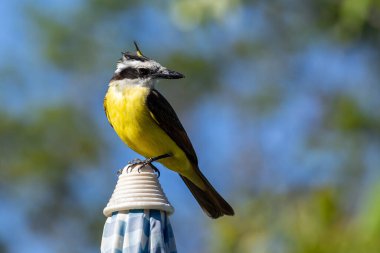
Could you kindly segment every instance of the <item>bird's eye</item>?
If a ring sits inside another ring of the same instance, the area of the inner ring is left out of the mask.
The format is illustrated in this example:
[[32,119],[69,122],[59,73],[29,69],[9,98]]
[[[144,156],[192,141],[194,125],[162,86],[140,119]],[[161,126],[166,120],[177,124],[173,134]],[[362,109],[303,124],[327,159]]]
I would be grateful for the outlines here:
[[139,71],[140,77],[144,77],[150,74],[150,69],[146,68],[139,68]]

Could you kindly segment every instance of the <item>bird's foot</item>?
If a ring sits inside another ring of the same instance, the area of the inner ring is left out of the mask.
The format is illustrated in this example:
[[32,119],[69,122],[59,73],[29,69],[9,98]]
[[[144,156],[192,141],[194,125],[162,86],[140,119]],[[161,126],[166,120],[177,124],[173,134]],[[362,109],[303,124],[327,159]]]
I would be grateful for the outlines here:
[[121,168],[123,169],[119,169],[116,174],[118,175],[116,176],[120,176],[123,172],[125,168]]
[[148,165],[150,165],[153,170],[158,174],[158,177],[160,177],[160,171],[151,163],[161,159],[170,157],[173,155],[169,154],[165,154],[158,156],[145,159],[146,160],[135,159],[131,161],[128,162],[129,165],[127,169],[127,172],[129,172],[129,168],[131,168],[131,172],[135,165],[142,165],[138,167],[138,172],[140,173],[142,168],[143,168]]
[[137,165],[139,165],[143,163],[143,162],[145,162],[140,159],[136,158],[137,159],[134,159],[130,161],[128,161],[128,165],[126,169],[127,171],[127,173],[132,172],[133,168]]
[[130,161],[128,161],[128,166],[125,167],[118,170],[117,173],[118,176],[122,174],[125,169],[127,173],[128,173],[133,170],[134,166],[143,163],[141,162],[144,162],[139,159],[134,159]]
[[160,172],[157,167],[152,164],[150,164],[151,168],[153,169],[156,174],[157,172],[157,178],[161,177],[160,176]]
[[131,166],[141,164],[143,161],[137,158],[135,159],[134,159],[130,161],[128,161],[128,165],[133,165]]
[[153,169],[156,174],[157,172],[157,176],[159,179],[160,175],[160,172],[157,167],[152,164],[152,163],[148,161],[145,163],[146,160],[145,160],[142,165],[143,166],[139,166],[137,169],[139,174],[141,172],[141,168],[142,169],[147,165],[149,164],[152,169]]
[[139,168],[144,168],[147,164],[152,165],[152,162],[158,161],[158,160],[170,157],[173,155],[169,154],[162,154],[164,155],[160,155],[155,157],[148,158],[143,161],[142,162],[142,166]]

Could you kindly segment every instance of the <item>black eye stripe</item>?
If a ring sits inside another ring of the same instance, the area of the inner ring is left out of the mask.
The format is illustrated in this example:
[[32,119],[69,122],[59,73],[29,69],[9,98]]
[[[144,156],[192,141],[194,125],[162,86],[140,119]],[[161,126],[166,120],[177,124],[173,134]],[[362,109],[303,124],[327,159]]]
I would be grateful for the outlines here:
[[137,68],[139,69],[133,68],[125,68],[120,72],[114,75],[112,79],[113,80],[117,80],[128,79],[132,79],[143,78],[147,77],[152,74],[152,70],[148,68]]
[[147,68],[139,68],[139,77],[145,77],[151,74],[151,70]]
[[135,79],[139,77],[139,75],[138,71],[134,68],[126,68],[124,69],[118,73],[115,73],[111,80],[121,80],[126,78],[131,79]]
[[138,77],[139,77],[139,75],[138,71],[134,68],[127,68],[123,69],[120,73],[120,74],[123,80],[125,78],[131,79],[134,79]]

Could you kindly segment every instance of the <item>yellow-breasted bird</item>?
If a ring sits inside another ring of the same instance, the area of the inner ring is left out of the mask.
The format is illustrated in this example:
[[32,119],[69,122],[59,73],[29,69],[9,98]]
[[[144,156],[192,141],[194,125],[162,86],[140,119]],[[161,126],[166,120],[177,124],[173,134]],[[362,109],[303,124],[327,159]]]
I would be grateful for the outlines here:
[[168,69],[162,66],[157,62],[143,55],[135,42],[136,53],[122,53],[122,57],[117,63],[117,67],[111,80],[104,101],[104,108],[109,122],[121,139],[132,149],[146,158],[145,163],[159,160],[160,163],[179,174],[199,204],[209,217],[216,218],[225,215],[234,215],[234,210],[217,192],[201,172],[198,166],[197,156],[184,128],[178,118],[174,110],[169,103],[153,86],[158,79],[175,79],[184,78],[182,74]]

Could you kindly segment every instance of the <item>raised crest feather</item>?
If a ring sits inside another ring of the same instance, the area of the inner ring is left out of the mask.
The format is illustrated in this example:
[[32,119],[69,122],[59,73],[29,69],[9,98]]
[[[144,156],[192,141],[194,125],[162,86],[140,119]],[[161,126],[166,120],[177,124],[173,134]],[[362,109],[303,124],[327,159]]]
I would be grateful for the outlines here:
[[134,40],[134,44],[136,49],[136,53],[132,53],[127,51],[128,52],[122,52],[122,58],[118,61],[121,62],[125,62],[129,60],[135,60],[143,62],[151,60],[149,58],[144,55],[143,55],[136,42]]
[[142,53],[138,46],[136,41],[134,41],[135,49],[136,47],[136,52],[137,56],[141,57],[145,57],[146,58]]

